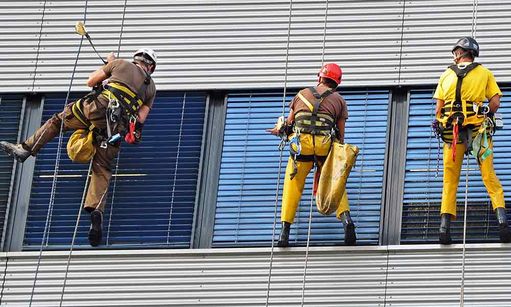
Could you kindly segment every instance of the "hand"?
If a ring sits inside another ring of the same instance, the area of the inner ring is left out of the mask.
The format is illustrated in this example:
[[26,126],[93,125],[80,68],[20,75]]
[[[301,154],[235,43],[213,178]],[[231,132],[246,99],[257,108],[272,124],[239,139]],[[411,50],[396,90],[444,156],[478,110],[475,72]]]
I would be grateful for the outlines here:
[[112,52],[108,54],[107,58],[107,62],[109,63],[115,60],[116,58],[115,54],[113,53],[115,52]]
[[270,129],[266,129],[266,133],[267,132],[273,135],[278,136],[280,134],[280,130],[275,126],[275,127]]

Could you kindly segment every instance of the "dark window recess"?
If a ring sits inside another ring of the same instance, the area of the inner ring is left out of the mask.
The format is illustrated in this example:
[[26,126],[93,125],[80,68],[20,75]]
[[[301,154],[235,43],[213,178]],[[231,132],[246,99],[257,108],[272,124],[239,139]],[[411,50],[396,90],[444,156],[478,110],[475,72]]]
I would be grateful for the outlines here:
[[[434,118],[435,102],[432,98],[434,90],[413,90],[410,95],[410,104],[404,192],[401,239],[401,243],[438,243],[438,233],[443,174],[442,143],[438,154],[438,141],[433,135],[431,123]],[[474,157],[470,156],[469,167],[467,231],[467,242],[498,242],[497,224],[486,189],[482,181],[478,165]],[[507,203],[510,203],[511,179],[511,168],[508,160],[511,153],[511,131],[508,127],[511,116],[510,95],[510,90],[506,88],[499,112],[503,114],[505,124],[505,128],[497,131],[494,137],[494,166],[497,174],[503,186]],[[462,242],[465,196],[466,157],[463,162],[457,194],[457,219],[451,224],[451,231],[455,242]]]
[[[20,121],[23,104],[23,96],[19,95],[0,95],[0,140],[16,143],[18,139]],[[4,230],[7,208],[11,190],[11,181],[13,169],[14,159],[0,152],[0,232]],[[0,241],[3,236],[4,235],[0,235]]]
[[[289,152],[287,147],[282,154],[281,160],[278,149],[279,139],[265,132],[265,128],[271,128],[282,111],[282,92],[231,93],[228,97],[226,121],[214,229],[213,246],[229,246],[270,245],[275,213],[276,194],[278,195],[277,218],[277,236],[280,231],[280,205],[284,175]],[[343,95],[347,101],[350,115],[346,129],[346,142],[358,145],[361,150],[355,167],[352,171],[348,183],[348,196],[351,207],[351,213],[357,226],[357,235],[360,244],[377,244],[379,239],[380,216],[389,96],[389,91],[342,91]],[[321,216],[314,207],[312,222],[311,244],[336,244],[342,242],[344,234],[341,223],[333,216]],[[312,184],[312,172],[308,179],[291,231],[290,242],[301,245],[306,243]],[[280,161],[282,162],[280,169],[280,190],[276,192]],[[286,113],[287,105],[295,93],[291,93],[286,98]]]
[[[119,157],[114,162],[113,173],[104,218],[104,247],[146,247],[150,246],[181,247],[190,247],[190,242],[199,170],[206,97],[204,93],[177,92],[167,93],[159,92],[152,111],[144,127],[142,144],[135,146],[123,143]],[[49,226],[49,240],[43,244],[50,249],[64,249],[69,248],[82,196],[88,165],[74,164],[68,159],[65,148],[70,132],[63,140],[53,209],[50,213]],[[58,137],[44,147],[37,157],[26,228],[24,244],[24,249],[36,249],[40,246],[49,206],[50,194],[53,180]],[[62,110],[64,103],[64,95],[49,95],[45,101],[43,120],[47,119],[53,114]],[[75,246],[88,247],[87,234],[89,227],[89,214],[82,212]]]

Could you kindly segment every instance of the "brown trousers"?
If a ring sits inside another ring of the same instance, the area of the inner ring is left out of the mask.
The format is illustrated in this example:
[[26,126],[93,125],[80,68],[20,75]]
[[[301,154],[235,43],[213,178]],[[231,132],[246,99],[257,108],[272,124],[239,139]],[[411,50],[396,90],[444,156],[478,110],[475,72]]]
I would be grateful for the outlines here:
[[[92,161],[92,173],[87,192],[84,208],[89,211],[96,209],[103,211],[105,206],[109,183],[112,175],[112,163],[119,151],[119,146],[108,145],[107,148],[102,148],[98,145],[95,145],[96,151]],[[30,137],[23,143],[24,148],[29,149],[34,157],[41,148],[59,134],[60,129],[62,124],[63,131],[82,129],[88,128],[74,116],[71,109],[72,103],[67,105],[61,113],[55,115],[47,121]],[[101,128],[106,127],[106,121],[105,117],[107,105],[97,100],[88,101],[83,103],[83,113],[96,127]]]

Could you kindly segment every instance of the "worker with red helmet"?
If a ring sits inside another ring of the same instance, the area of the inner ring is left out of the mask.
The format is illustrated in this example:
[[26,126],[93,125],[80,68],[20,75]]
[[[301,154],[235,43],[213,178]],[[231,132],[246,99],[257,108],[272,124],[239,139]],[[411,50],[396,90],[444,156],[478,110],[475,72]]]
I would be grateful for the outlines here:
[[[275,135],[286,135],[290,143],[290,154],[286,170],[283,192],[281,216],[282,229],[278,243],[278,247],[288,247],[290,228],[295,216],[305,184],[306,178],[316,162],[320,167],[329,152],[332,142],[335,138],[344,144],[345,123],[348,117],[348,111],[346,102],[336,90],[341,81],[342,69],[335,63],[324,64],[318,74],[318,86],[303,89],[294,97],[289,106],[290,110],[287,119],[283,125],[277,125],[272,129],[266,130]],[[343,222],[345,233],[345,245],[355,245],[356,241],[355,227],[350,215],[347,195],[345,192],[335,215]]]

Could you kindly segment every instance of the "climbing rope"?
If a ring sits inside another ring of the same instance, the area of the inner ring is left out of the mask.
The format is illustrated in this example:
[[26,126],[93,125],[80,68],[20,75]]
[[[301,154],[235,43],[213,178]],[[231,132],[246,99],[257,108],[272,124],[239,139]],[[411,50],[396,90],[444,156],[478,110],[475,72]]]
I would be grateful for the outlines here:
[[[171,218],[173,213],[175,194],[176,187],[177,183],[177,179],[178,167],[179,166],[178,161],[180,157],[181,142],[183,134],[183,125],[180,125],[179,129],[177,149],[176,158],[173,177],[173,182],[171,196],[171,201],[170,205],[169,214],[167,234],[167,244],[170,244]],[[186,103],[186,91],[183,96],[183,103],[181,111],[181,123],[184,123],[184,119]]]
[[[64,120],[62,117],[61,121],[61,125],[58,140],[58,144],[56,154],[56,160],[55,164],[52,184],[50,197],[48,210],[45,224],[40,247],[35,271],[34,279],[31,291],[29,302],[29,307],[32,307],[33,298],[42,256],[43,246],[48,244],[49,236],[49,225],[52,215],[55,198],[55,194],[57,181],[57,177],[59,169],[59,165],[61,152],[63,131]],[[71,78],[67,92],[64,104],[64,110],[66,106],[67,106],[73,82],[76,70],[79,57],[83,43],[83,37],[82,35],[79,45],[73,68]],[[85,22],[87,15],[88,0],[86,0],[85,2],[84,19]],[[46,7],[46,0],[44,3],[44,8]],[[44,18],[44,10],[43,11],[43,20]]]
[[464,294],[465,274],[466,242],[466,234],[468,199],[468,193],[469,171],[469,154],[467,154],[466,161],[466,165],[465,188],[465,192],[464,215],[463,237],[462,250],[462,258],[461,275],[460,298],[460,307],[464,307]]
[[[61,307],[64,300],[65,289],[67,284],[67,278],[75,241],[81,216],[82,211],[82,207],[84,203],[87,194],[92,167],[93,163],[93,159],[91,159],[88,170],[83,192],[82,197],[78,211],[77,218],[74,229],[70,249],[66,263],[65,276],[64,274],[63,286],[61,292],[60,302],[59,306]],[[119,55],[121,41],[124,23],[125,17],[126,8],[126,4],[127,0],[124,1],[124,7],[121,24],[121,30],[120,37],[118,42],[117,55]],[[100,199],[99,204],[103,201],[103,197],[108,193],[108,187]],[[117,158],[116,171],[117,175],[119,157]],[[115,178],[114,180],[114,193],[115,191]]]
[[[270,288],[273,265],[275,233],[276,228],[277,216],[278,205],[280,186],[281,175],[282,171],[282,162],[284,146],[279,146],[279,161],[277,177],[277,181],[275,193],[274,216],[272,231],[271,242],[271,247],[269,265],[269,271],[267,283],[266,296],[266,302],[265,306],[268,307],[269,305]],[[290,38],[293,4],[292,0],[289,1],[288,17],[287,38],[285,59],[284,80],[282,102],[281,116],[284,117],[285,115],[286,101],[287,90],[288,74],[289,54]]]
[[[466,163],[465,194],[464,213],[463,230],[462,253],[461,277],[460,294],[460,307],[464,307],[464,299],[465,277],[465,270],[466,248],[466,240],[467,224],[468,202],[468,190],[469,162],[469,158],[470,152],[467,152]],[[473,0],[472,25],[472,36],[474,39],[476,38],[477,22],[478,0]],[[469,129],[468,133],[471,133],[471,130]]]
[[[113,176],[112,192],[111,196],[110,207],[110,211],[108,220],[108,224],[106,234],[106,239],[105,241],[107,245],[109,245],[110,233],[112,219],[114,206],[115,197],[115,193],[117,185],[117,179],[118,175],[119,163],[121,151],[119,151],[116,158],[115,166],[115,170]],[[118,58],[120,54],[120,49],[122,40],[124,25],[125,18],[127,5],[127,0],[125,0],[124,3],[120,31],[118,43],[117,54]]]
[[[305,256],[304,263],[304,267],[302,279],[301,300],[301,306],[304,307],[305,293],[305,289],[307,273],[308,265],[309,252],[311,231],[312,221],[312,216],[314,204],[314,186],[313,187],[310,198],[310,204],[308,220],[308,226],[307,235]],[[322,47],[321,68],[324,64],[325,55],[326,37],[328,16],[328,0],[326,0],[325,7],[323,29]],[[314,161],[313,174],[319,171],[317,161]],[[315,180],[315,175],[313,180]],[[313,181],[313,186],[315,185]]]

